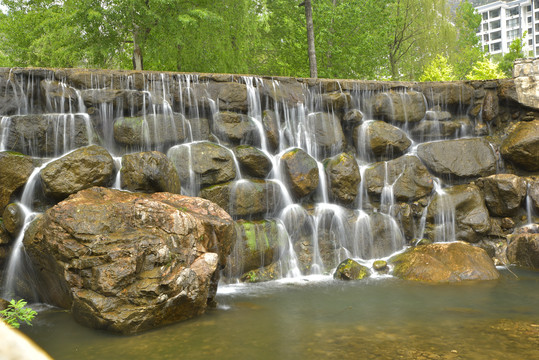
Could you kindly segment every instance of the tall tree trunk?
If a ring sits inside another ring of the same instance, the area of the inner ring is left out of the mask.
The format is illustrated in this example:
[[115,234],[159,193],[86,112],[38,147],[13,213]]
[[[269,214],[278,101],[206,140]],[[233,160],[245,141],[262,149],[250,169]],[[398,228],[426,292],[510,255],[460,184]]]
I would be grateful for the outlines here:
[[317,78],[317,67],[315,47],[314,36],[314,30],[312,14],[312,7],[311,0],[305,0],[303,4],[305,8],[306,24],[307,32],[308,48],[308,52],[310,68],[310,76],[313,78]]
[[142,52],[140,47],[138,43],[137,33],[136,30],[133,34],[133,54],[132,58],[133,64],[133,69],[136,70],[143,70],[143,61]]

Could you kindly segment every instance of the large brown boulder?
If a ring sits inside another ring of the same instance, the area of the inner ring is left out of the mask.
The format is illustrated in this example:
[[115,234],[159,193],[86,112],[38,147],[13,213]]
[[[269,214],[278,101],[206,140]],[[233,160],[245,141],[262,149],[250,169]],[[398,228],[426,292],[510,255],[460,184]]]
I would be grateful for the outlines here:
[[539,120],[519,123],[516,127],[504,140],[500,150],[504,158],[512,162],[521,168],[528,171],[535,171],[539,170]]
[[90,145],[94,136],[94,130],[88,117],[80,114],[44,114],[42,115],[19,115],[11,117],[7,126],[7,130],[4,141],[6,149],[16,151],[33,156],[58,156],[70,150],[83,146]]
[[272,213],[279,207],[281,199],[281,190],[277,183],[272,181],[258,180],[240,180],[227,183],[219,184],[205,188],[200,191],[200,196],[217,204],[227,211],[232,216],[244,218],[260,218],[269,213]]
[[417,149],[417,153],[419,157],[431,171],[438,175],[453,176],[459,178],[467,178],[493,175],[496,171],[496,156],[493,149],[488,141],[482,138],[471,138],[469,139],[447,140],[420,144]]
[[347,153],[341,153],[327,160],[325,164],[326,169],[326,173],[328,177],[328,185],[330,194],[340,203],[349,204],[355,200],[358,194],[358,189],[361,179],[358,165],[355,158],[351,155]]
[[483,193],[485,197],[486,204],[491,214],[495,216],[511,216],[515,214],[519,208],[526,194],[526,183],[524,179],[515,175],[509,174],[498,174],[487,177],[478,179],[476,183]]
[[248,145],[241,145],[234,148],[233,151],[240,165],[241,171],[246,174],[253,177],[258,178],[266,178],[272,169],[273,165],[269,157],[262,151],[255,147]]
[[511,263],[522,267],[539,270],[539,233],[523,232],[515,234],[509,236],[509,242],[506,253],[508,259]]
[[152,114],[142,117],[123,117],[115,120],[113,128],[115,141],[120,144],[130,146],[149,146],[151,147],[174,143],[180,143],[184,141],[188,132],[188,125],[185,117],[181,114],[175,114],[171,115],[167,114]]
[[442,283],[453,282],[458,282],[472,280],[495,280],[499,278],[499,274],[495,267],[493,262],[484,249],[461,242],[454,242],[452,243],[438,243],[411,248],[402,253],[391,258],[388,262],[394,266],[393,275],[406,280],[411,280]]
[[365,181],[366,187],[369,193],[377,195],[381,194],[385,184],[393,184],[393,192],[396,199],[402,201],[416,200],[431,193],[433,186],[433,179],[427,169],[417,157],[412,155],[406,155],[390,161],[375,163],[365,170]]
[[122,157],[121,178],[121,188],[135,192],[167,192],[181,194],[181,186],[179,177],[175,167],[165,154],[157,151],[143,152],[129,154]]
[[5,207],[9,204],[12,196],[17,191],[23,187],[32,173],[34,169],[33,161],[31,157],[18,153],[5,151],[0,153],[0,212],[3,212]]
[[39,279],[39,293],[53,305],[71,310],[77,321],[87,326],[123,333],[134,333],[202,314],[215,295],[219,270],[225,263],[235,237],[234,222],[222,209],[207,200],[166,193],[142,194],[94,187],[80,192],[50,209],[32,223],[25,236],[25,249],[34,263]]
[[[443,219],[447,221],[454,219],[455,240],[464,240],[470,242],[478,242],[484,234],[488,233],[491,227],[491,223],[488,210],[485,204],[484,196],[478,187],[472,184],[462,184],[453,186],[445,189],[443,193],[437,193],[432,200],[427,211],[427,220],[429,224],[433,224]],[[432,240],[437,240],[435,234],[431,235]]]
[[214,134],[221,140],[227,143],[236,145],[243,144],[247,144],[256,145],[260,143],[260,138],[256,124],[249,116],[232,112],[224,111],[215,114],[213,118],[212,129]]
[[[207,186],[226,182],[232,180],[236,177],[236,169],[232,151],[222,146],[214,143],[206,142],[197,142],[191,144],[175,146],[168,150],[167,155],[175,166],[180,178],[182,184],[188,184],[193,189],[199,186]],[[194,180],[197,184],[190,184]]]
[[91,145],[86,147],[80,148],[58,159],[51,162],[40,171],[40,175],[44,191],[47,196],[57,199],[62,199],[81,190],[96,186],[105,186],[109,185],[113,179],[113,175],[115,168],[113,159],[106,149],[96,145]]
[[368,121],[355,128],[353,134],[353,138],[356,149],[361,149],[365,147],[376,156],[388,159],[394,158],[403,154],[411,145],[411,141],[403,130],[399,128],[382,121]]
[[335,115],[331,113],[316,112],[308,115],[306,121],[307,133],[312,139],[317,154],[319,154],[325,157],[334,155],[343,151],[345,144],[345,139],[339,118]]
[[304,151],[298,148],[288,151],[282,155],[281,160],[286,181],[288,182],[294,195],[301,198],[310,194],[315,191],[319,183],[319,170],[316,160]]
[[371,102],[373,114],[383,120],[402,123],[412,122],[417,122],[424,118],[426,111],[425,100],[422,93],[414,91],[400,92],[391,91],[375,95]]

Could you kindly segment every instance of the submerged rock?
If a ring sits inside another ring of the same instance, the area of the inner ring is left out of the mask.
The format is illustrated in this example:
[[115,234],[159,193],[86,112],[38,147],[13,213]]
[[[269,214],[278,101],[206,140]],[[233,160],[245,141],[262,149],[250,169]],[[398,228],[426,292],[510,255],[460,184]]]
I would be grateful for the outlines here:
[[345,280],[361,280],[365,278],[370,276],[370,272],[369,272],[368,268],[351,259],[346,259],[338,265],[336,270],[333,276],[334,279]]
[[46,195],[56,199],[62,199],[81,190],[89,188],[93,186],[106,186],[111,184],[113,177],[113,173],[115,168],[113,158],[106,149],[96,145],[91,145],[76,150],[50,163],[41,170],[40,175],[43,185],[44,191]]
[[410,248],[404,252],[393,257],[388,262],[394,266],[393,275],[406,280],[412,280],[430,282],[457,282],[471,280],[494,280],[499,278],[499,274],[495,267],[493,262],[486,252],[482,249],[462,242],[453,242],[451,243],[438,243]]
[[147,152],[131,153],[122,157],[121,180],[121,187],[127,190],[137,192],[168,192],[177,194],[181,193],[181,186],[178,174],[173,164],[163,153],[156,151]]
[[500,150],[504,158],[514,163],[524,170],[531,171],[535,171],[539,170],[539,120],[519,123],[516,127],[504,140]]
[[134,333],[202,314],[215,295],[219,271],[225,264],[235,237],[234,221],[222,209],[207,200],[166,193],[147,194],[126,192],[96,187],[80,192],[50,209],[32,223],[24,238],[25,248],[34,264],[40,280],[38,290],[43,299],[54,305],[71,310],[76,320],[86,326],[123,333]]
[[496,156],[490,144],[486,139],[480,138],[472,138],[468,139],[446,140],[420,144],[417,149],[417,153],[419,157],[426,165],[431,170],[438,175],[454,176],[458,178],[468,178],[493,175],[496,171]]

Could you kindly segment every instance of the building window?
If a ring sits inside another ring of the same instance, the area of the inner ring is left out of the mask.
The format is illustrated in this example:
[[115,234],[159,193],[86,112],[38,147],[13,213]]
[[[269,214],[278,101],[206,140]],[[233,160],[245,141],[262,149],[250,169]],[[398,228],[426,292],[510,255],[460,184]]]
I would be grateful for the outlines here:
[[528,11],[526,12],[531,12],[532,10],[532,9],[531,5],[528,5],[526,9]]
[[491,52],[500,51],[501,49],[501,42],[496,43],[492,44],[491,45]]
[[535,40],[536,44],[539,44],[539,35],[536,35],[536,39]]
[[494,41],[495,40],[501,39],[501,31],[499,31],[491,33],[490,39]]
[[532,32],[533,28],[528,28],[528,33],[527,31],[528,35],[532,34]]
[[483,37],[484,42],[488,42],[489,40],[489,35],[487,34],[486,33]]
[[506,15],[507,17],[514,16],[519,14],[519,7],[513,7],[515,8],[506,9]]
[[489,17],[491,18],[495,18],[500,16],[500,8],[496,9],[489,11]]
[[531,46],[533,45],[533,39],[529,39],[528,41],[528,45]]
[[528,16],[527,21],[528,23],[532,23],[532,16]]
[[[535,31],[538,32],[539,32],[539,24],[535,24]],[[532,29],[530,27],[529,31],[530,35],[532,33]]]
[[483,20],[488,20],[488,12],[486,12],[482,14],[483,18]]
[[506,21],[506,26],[509,28],[515,27],[519,25],[519,19],[517,18],[513,18],[515,19],[510,19]]
[[486,32],[488,31],[488,23],[484,23],[483,26],[483,31]]
[[517,29],[513,29],[515,30],[511,30],[507,31],[507,40],[510,41],[514,40],[515,39],[520,37],[520,31]]
[[494,21],[490,22],[490,28],[491,30],[495,29],[499,29],[501,26],[501,21],[499,20]]
[[539,12],[535,12],[535,20],[538,20],[539,22]]

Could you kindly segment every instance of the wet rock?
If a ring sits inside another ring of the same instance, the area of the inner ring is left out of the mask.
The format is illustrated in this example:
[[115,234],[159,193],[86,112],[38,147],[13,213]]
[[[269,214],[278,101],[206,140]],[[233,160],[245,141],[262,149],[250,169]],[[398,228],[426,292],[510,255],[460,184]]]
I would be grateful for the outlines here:
[[113,173],[115,168],[113,159],[106,149],[96,145],[91,145],[76,150],[50,163],[41,170],[40,176],[45,194],[50,197],[57,199],[62,199],[81,190],[96,186],[105,186],[110,185],[113,179]]
[[385,92],[374,96],[371,103],[374,115],[386,121],[403,123],[410,122],[417,122],[424,118],[426,111],[425,100],[424,102],[423,94],[415,91],[399,92],[390,91],[392,92]]
[[250,283],[254,283],[265,282],[275,280],[281,278],[281,274],[280,269],[277,263],[275,263],[268,266],[261,268],[252,270],[246,273],[241,276],[240,281]]
[[8,248],[4,249],[4,246],[10,244],[12,240],[12,238],[10,234],[7,230],[4,225],[3,219],[0,218],[0,263],[3,263],[3,259],[7,254],[7,249]]
[[212,128],[215,135],[220,139],[225,142],[236,145],[242,144],[259,145],[260,141],[258,130],[256,125],[253,120],[246,115],[230,112],[220,112],[214,115]]
[[90,144],[93,138],[94,130],[87,116],[75,114],[45,114],[41,115],[19,115],[10,117],[6,140],[4,139],[7,149],[33,156],[58,156],[69,150]]
[[76,89],[62,82],[47,79],[40,82],[40,86],[43,102],[46,106],[48,112],[69,112],[70,108],[74,110],[78,108],[77,102],[78,98]]
[[361,280],[365,278],[370,276],[370,273],[367,267],[363,266],[357,262],[351,259],[346,259],[338,265],[336,270],[333,276],[334,279],[343,280]]
[[358,109],[352,109],[344,114],[342,124],[343,130],[346,136],[350,136],[348,135],[354,133],[353,129],[355,128],[363,122],[363,116],[362,112]]
[[338,92],[324,93],[322,96],[322,106],[330,111],[334,110],[335,111],[343,111],[349,108],[352,103],[352,100],[349,92]]
[[360,149],[365,145],[375,156],[389,159],[397,157],[403,154],[411,145],[411,141],[403,130],[399,128],[382,121],[368,121],[356,128],[353,133],[353,138],[356,149]]
[[455,239],[446,239],[446,241],[455,240],[462,240],[470,242],[478,242],[484,234],[488,233],[491,227],[488,209],[486,208],[483,194],[477,186],[472,184],[464,184],[450,187],[445,189],[445,195],[439,193],[435,195],[429,206],[427,214],[427,221],[432,224],[441,220],[450,221],[452,210],[455,221]]
[[277,117],[274,111],[268,110],[264,110],[262,113],[262,122],[265,134],[267,141],[268,148],[272,151],[276,151],[279,147],[280,143],[279,126],[278,122]]
[[326,173],[328,177],[329,189],[331,195],[339,202],[345,204],[349,204],[354,201],[358,193],[358,187],[361,180],[359,168],[355,159],[353,156],[347,153],[341,153],[329,159],[325,163]]
[[499,110],[499,100],[497,95],[495,91],[487,91],[485,96],[483,100],[482,111],[482,119],[487,122],[491,122],[498,116]]
[[3,224],[5,228],[10,234],[15,235],[19,233],[23,226],[24,220],[24,213],[22,209],[18,203],[12,203],[5,207],[2,217],[3,221]]
[[275,103],[280,104],[286,104],[290,106],[294,106],[305,102],[304,87],[296,79],[290,78],[281,78],[278,83],[273,80],[263,80],[263,86],[260,90],[262,96],[267,96]]
[[319,172],[316,160],[314,159],[304,151],[298,148],[289,151],[282,155],[281,160],[285,177],[294,195],[300,198],[308,195],[315,191],[319,183]]
[[539,179],[532,179],[528,180],[528,191],[527,193],[530,198],[532,202],[532,205],[536,212],[539,212]]
[[473,87],[468,84],[460,83],[424,82],[426,83],[419,83],[428,102],[432,104],[448,105],[461,107],[466,106],[471,104],[473,97],[474,91]]
[[381,272],[383,273],[388,271],[388,265],[386,261],[382,260],[375,260],[373,264],[373,269],[377,271],[377,272]]
[[219,269],[224,266],[235,237],[234,221],[222,209],[207,200],[167,193],[141,194],[94,187],[80,192],[50,209],[32,223],[25,236],[24,245],[37,270],[40,286],[37,291],[52,304],[70,310],[77,321],[87,326],[123,333],[134,333],[202,314],[215,295]]
[[224,272],[231,277],[238,277],[244,273],[253,270],[266,266],[278,260],[280,255],[280,249],[285,240],[284,236],[281,236],[278,224],[275,220],[265,220],[253,221],[237,220],[236,227],[237,239],[235,243],[234,248],[227,262],[227,266]]
[[509,243],[507,249],[507,257],[510,262],[519,266],[532,269],[539,270],[539,233],[520,233],[520,234],[509,235]]
[[450,120],[452,117],[451,113],[447,111],[435,110],[428,110],[425,115],[425,120],[446,121]]
[[227,183],[219,184],[205,188],[200,191],[200,196],[217,204],[227,211],[231,215],[235,217],[248,218],[250,219],[263,217],[274,212],[279,206],[281,199],[281,191],[279,186],[273,181],[256,180],[239,180]]
[[519,123],[513,131],[503,140],[501,148],[501,153],[505,159],[510,161],[524,170],[531,171],[535,171],[539,170],[539,120]]
[[421,121],[411,129],[411,135],[414,139],[418,139],[420,141],[429,141],[449,138],[461,133],[470,133],[472,129],[472,125],[468,117],[463,117],[448,121],[426,120]]
[[[377,195],[381,194],[385,184],[393,184],[393,192],[396,199],[402,201],[416,200],[430,193],[433,188],[433,180],[427,169],[416,156],[407,155],[385,162],[379,162],[374,164],[365,170],[365,175],[366,187],[369,193]],[[387,180],[386,177],[386,166],[387,168]]]
[[174,146],[168,150],[167,156],[175,166],[180,178],[182,184],[189,184],[191,176],[190,173],[192,171],[199,186],[207,186],[226,182],[232,180],[236,177],[236,171],[233,156],[231,151],[224,147],[210,142],[198,142],[194,144]]
[[498,174],[487,177],[478,179],[476,183],[483,193],[485,197],[486,204],[489,210],[492,215],[501,217],[515,215],[526,195],[526,183],[523,178],[509,174]]
[[265,153],[255,147],[247,145],[240,145],[233,149],[235,155],[240,165],[242,173],[245,173],[250,176],[257,178],[265,178],[271,171],[273,166],[271,161]]
[[417,149],[417,153],[419,157],[431,171],[438,175],[454,176],[460,178],[467,178],[492,175],[496,172],[496,157],[494,152],[488,141],[482,138],[471,138],[469,139],[447,140],[420,144]]
[[164,114],[152,114],[144,117],[125,117],[116,119],[114,123],[114,138],[117,143],[130,146],[152,146],[176,143],[180,143],[185,141],[188,127],[185,118],[182,114],[176,114],[172,115]]
[[121,188],[135,192],[167,192],[181,194],[181,186],[178,174],[173,164],[162,152],[155,151],[143,152],[129,154],[122,157],[121,178]]
[[306,120],[307,128],[307,132],[311,137],[317,148],[318,152],[322,158],[334,155],[343,151],[345,144],[345,139],[340,122],[339,118],[333,114],[329,113],[316,112],[308,115]]
[[211,83],[209,86],[209,90],[213,97],[218,99],[218,108],[224,110],[228,110],[247,111],[247,88],[245,84],[241,84],[233,82],[222,82],[218,83]]
[[12,196],[25,185],[34,168],[32,158],[15,152],[3,151],[0,155],[0,212],[3,212],[5,207],[9,204]]
[[372,244],[364,244],[365,249],[363,251],[369,256],[366,258],[378,258],[385,257],[403,248],[405,244],[405,239],[398,225],[391,216],[381,213],[374,213],[369,217],[370,225],[370,230],[372,238]]
[[191,119],[187,119],[190,125],[191,137],[193,141],[205,141],[209,139],[210,135],[210,131],[209,122],[207,118],[193,118]]
[[404,252],[391,258],[388,262],[394,266],[393,275],[406,280],[410,280],[441,283],[452,282],[458,282],[472,280],[495,280],[499,278],[499,274],[494,265],[491,259],[483,249],[461,242],[453,242],[451,243],[438,243],[410,248]]

